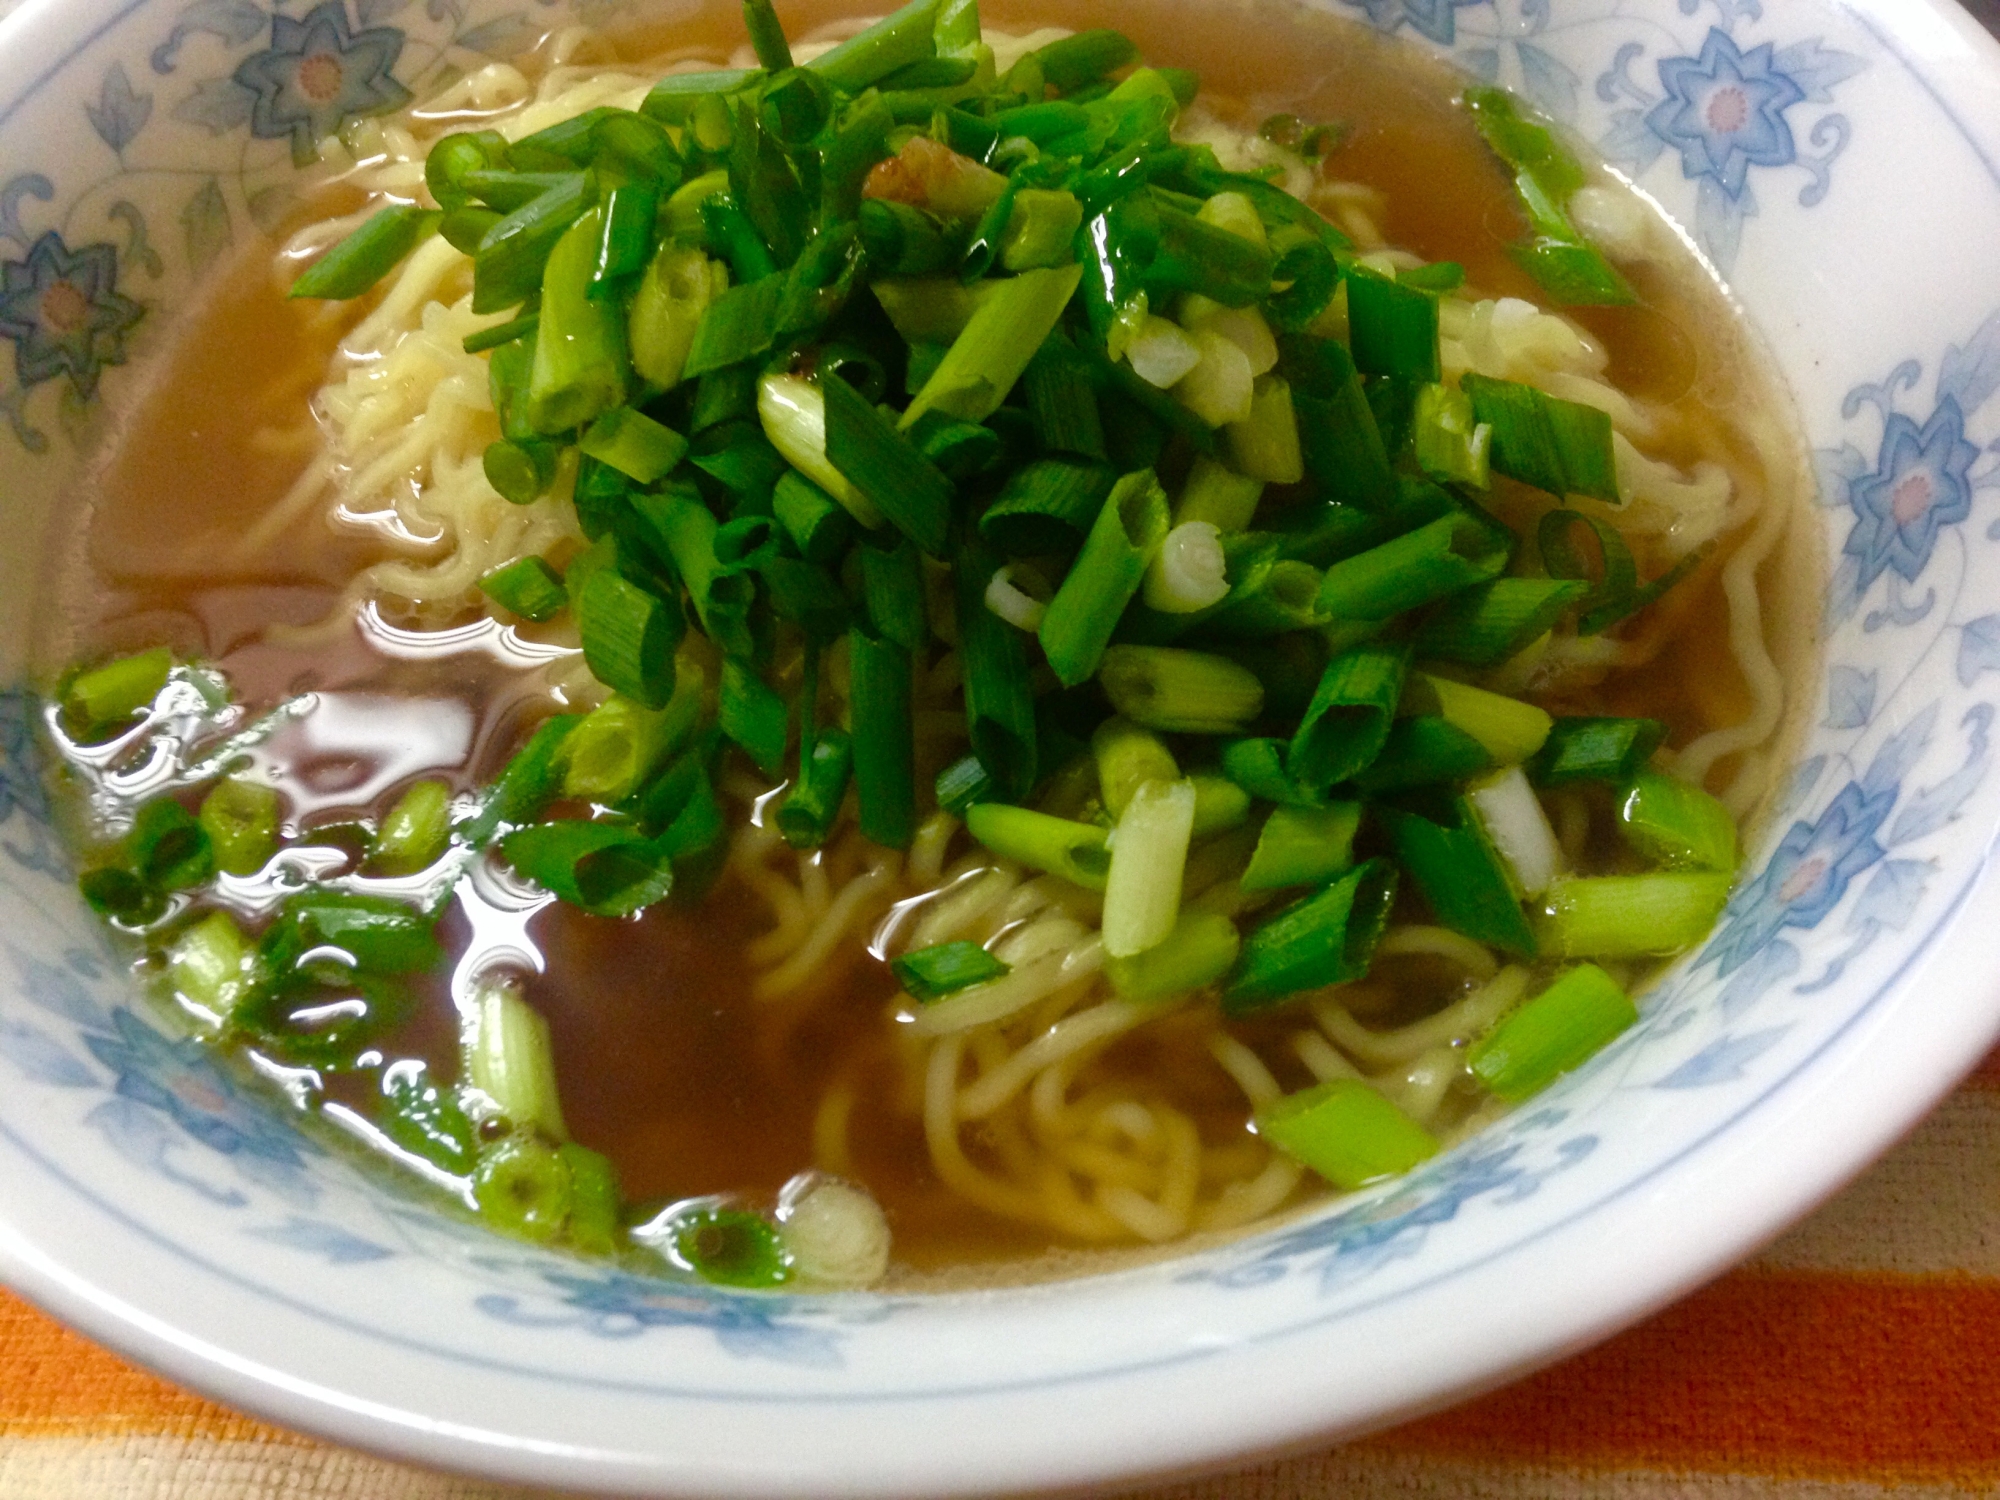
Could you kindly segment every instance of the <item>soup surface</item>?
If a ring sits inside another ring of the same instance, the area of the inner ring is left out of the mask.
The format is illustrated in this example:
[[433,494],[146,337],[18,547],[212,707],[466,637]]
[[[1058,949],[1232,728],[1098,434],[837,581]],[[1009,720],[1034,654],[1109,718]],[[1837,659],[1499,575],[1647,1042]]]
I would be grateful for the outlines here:
[[[371,1117],[395,1059],[422,1059],[433,1081],[463,1080],[467,1024],[497,974],[546,1022],[567,1134],[613,1161],[633,1222],[696,1199],[768,1209],[806,1172],[862,1184],[886,1217],[899,1280],[1060,1272],[1078,1248],[1167,1242],[1245,1222],[1216,1204],[1243,1202],[1259,1216],[1313,1199],[1313,1183],[1248,1127],[1260,1077],[1284,1092],[1363,1073],[1446,1143],[1502,1108],[1466,1071],[1469,1045],[1525,992],[1549,985],[1561,960],[1498,957],[1446,930],[1406,880],[1371,973],[1295,1003],[1224,1019],[1210,989],[1076,1049],[983,1112],[963,1103],[979,1081],[1105,996],[1090,980],[1012,1023],[953,1037],[948,1062],[887,962],[922,930],[996,946],[1017,926],[1067,912],[1089,931],[1095,907],[1065,894],[1005,917],[1035,875],[987,855],[951,822],[927,824],[905,857],[840,824],[822,848],[795,857],[775,836],[773,779],[731,749],[714,772],[735,840],[710,892],[614,919],[553,898],[496,860],[372,881],[367,889],[441,901],[444,962],[407,980],[411,1007],[356,1060],[324,1067],[277,1055],[348,1126]],[[287,846],[269,865],[203,895],[254,931],[302,881],[370,880],[365,851],[412,785],[438,779],[469,810],[539,722],[599,701],[566,621],[529,626],[462,587],[415,597],[365,569],[449,552],[451,539],[426,534],[421,479],[388,467],[366,505],[321,472],[355,474],[323,392],[362,362],[341,345],[371,304],[287,300],[301,254],[250,246],[218,281],[123,413],[81,497],[40,656],[48,673],[161,644],[222,673],[237,709],[188,733],[190,747],[281,710],[276,728],[242,749],[232,769],[280,793]],[[1555,715],[1657,720],[1676,769],[1752,821],[1784,748],[1772,666],[1810,651],[1811,548],[1783,524],[1803,490],[1784,403],[1724,294],[1642,204],[1599,182],[1632,303],[1561,310],[1588,359],[1517,377],[1578,400],[1623,398],[1613,422],[1657,473],[1627,516],[1709,487],[1708,507],[1628,532],[1642,580],[1689,563],[1661,599],[1598,637],[1557,631],[1567,654],[1463,674]],[[1151,64],[1199,69],[1202,105],[1180,130],[1242,140],[1279,113],[1346,127],[1324,160],[1295,159],[1320,207],[1390,270],[1455,261],[1465,274],[1443,317],[1447,378],[1481,367],[1476,340],[1551,303],[1510,252],[1527,232],[1512,178],[1456,99],[1463,81],[1371,31],[1285,8],[1086,3],[994,6],[991,27],[1117,26]],[[737,7],[709,5],[693,17],[546,48],[523,71],[590,65],[652,78],[662,58],[725,62],[741,35]],[[70,813],[79,847],[102,851],[158,786],[115,757],[65,742]],[[1630,876],[1645,867],[1621,841],[1613,786],[1584,783],[1541,793],[1550,824],[1579,871]],[[919,659],[915,764],[920,789],[965,752],[948,641]],[[562,495],[535,504],[522,549],[565,561],[585,548]],[[1525,537],[1558,501],[1497,477],[1483,503]],[[307,221],[354,210],[369,176],[333,161]],[[961,1102],[947,1130],[966,1173],[938,1157],[937,1073]],[[1629,953],[1599,960],[1623,989],[1641,989],[1659,958]],[[1278,525],[1313,498],[1281,484],[1266,490],[1259,525]],[[833,6],[785,6],[793,36],[839,19]],[[984,881],[997,893],[969,917],[938,914]],[[1056,789],[1040,804],[1087,821],[1089,797]],[[796,692],[799,651],[780,640],[772,674]],[[1158,462],[1173,489],[1191,456],[1170,450]],[[139,966],[171,989],[156,941]],[[1370,825],[1357,851],[1385,847]]]

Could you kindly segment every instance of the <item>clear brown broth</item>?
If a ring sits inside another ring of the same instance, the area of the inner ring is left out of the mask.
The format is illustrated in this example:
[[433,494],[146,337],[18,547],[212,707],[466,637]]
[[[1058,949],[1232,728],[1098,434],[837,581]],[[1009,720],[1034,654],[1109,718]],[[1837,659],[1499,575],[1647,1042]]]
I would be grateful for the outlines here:
[[[900,1264],[919,1271],[1030,1258],[1053,1249],[1047,1233],[998,1220],[951,1195],[933,1176],[885,1008],[895,986],[881,966],[856,954],[845,977],[809,1007],[771,1012],[751,1000],[742,948],[764,925],[748,891],[724,886],[696,914],[669,907],[616,923],[553,905],[536,917],[532,935],[548,961],[526,990],[551,1027],[565,1112],[576,1138],[612,1156],[634,1201],[733,1191],[763,1201],[813,1160],[813,1118],[835,1079],[855,1085],[851,1168],[888,1210]],[[246,703],[268,706],[299,690],[392,694],[475,720],[472,749],[436,748],[397,783],[440,773],[467,787],[493,774],[525,727],[519,685],[478,655],[391,661],[353,638],[329,648],[283,649],[261,638],[267,625],[318,620],[376,548],[313,517],[225,575],[214,560],[292,484],[302,461],[259,445],[260,425],[295,420],[331,356],[340,323],[278,295],[265,242],[239,259],[161,359],[151,393],[128,409],[89,486],[89,504],[43,655],[48,662],[161,641],[218,662]],[[1407,48],[1353,25],[1278,7],[1077,0],[990,6],[989,25],[1114,25],[1132,35],[1150,61],[1198,68],[1205,92],[1239,101],[1248,122],[1280,109],[1352,123],[1330,173],[1383,190],[1387,240],[1429,259],[1460,261],[1484,295],[1539,296],[1504,248],[1524,232],[1508,178],[1451,102],[1457,80]],[[1744,484],[1763,484],[1757,456],[1727,414],[1771,397],[1721,294],[1687,266],[1636,268],[1640,306],[1576,314],[1612,353],[1611,378],[1638,398],[1671,404],[1661,455],[1681,463],[1719,456]],[[1669,722],[1674,744],[1744,713],[1750,698],[1728,648],[1718,557],[1667,599],[1682,635],[1675,647],[1595,700],[1598,711],[1640,713]],[[364,754],[313,758],[281,741],[273,748],[294,813],[328,823],[377,815],[398,788],[358,801],[351,788],[381,781]],[[741,31],[737,6],[709,4],[693,17],[612,34],[621,56],[726,55]],[[391,1050],[455,1072],[456,1020],[441,980]],[[1176,1093],[1212,1142],[1242,1131],[1244,1108],[1234,1085],[1213,1069]],[[1172,1051],[1171,1027],[1116,1048],[1106,1067],[1141,1071]],[[794,35],[841,13],[818,1],[781,7]],[[464,943],[463,919],[451,916],[445,931]],[[352,1079],[330,1085],[336,1098],[361,1087]]]

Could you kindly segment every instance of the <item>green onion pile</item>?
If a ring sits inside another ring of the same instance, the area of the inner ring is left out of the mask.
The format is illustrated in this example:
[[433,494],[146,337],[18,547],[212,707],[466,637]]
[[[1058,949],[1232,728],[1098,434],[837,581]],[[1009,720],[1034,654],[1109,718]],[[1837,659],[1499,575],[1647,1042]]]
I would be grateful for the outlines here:
[[[732,746],[785,791],[772,810],[787,843],[812,850],[853,820],[870,841],[906,847],[934,804],[995,855],[1101,893],[1108,979],[1129,1000],[1163,1001],[1215,986],[1225,1015],[1246,1016],[1362,975],[1399,899],[1499,953],[1544,964],[1545,986],[1473,1046],[1471,1072],[1501,1101],[1527,1097],[1631,1024],[1633,1004],[1595,961],[1671,954],[1699,941],[1719,912],[1736,868],[1735,825],[1709,795],[1648,767],[1665,729],[1643,719],[1559,718],[1475,681],[1560,630],[1600,633],[1657,599],[1686,569],[1644,582],[1615,526],[1560,501],[1620,502],[1608,417],[1515,382],[1441,378],[1438,303],[1464,280],[1452,263],[1383,275],[1301,200],[1172,136],[1197,82],[1101,29],[1050,42],[997,75],[972,0],[919,0],[800,66],[766,0],[745,0],[757,68],[672,74],[634,111],[602,107],[514,142],[482,129],[439,139],[424,173],[435,206],[387,206],[298,278],[294,297],[361,297],[433,234],[467,255],[499,427],[484,472],[510,502],[569,494],[587,549],[508,562],[481,582],[494,607],[528,622],[570,620],[607,701],[543,723],[470,809],[423,782],[355,839],[361,868],[391,876],[493,851],[520,874],[587,912],[614,918],[705,892],[728,849],[717,761]],[[330,888],[293,895],[258,940],[186,893],[265,864],[280,845],[277,793],[225,775],[192,807],[160,798],[82,882],[97,909],[158,939],[178,990],[239,1038],[297,1063],[348,1067],[408,1010],[404,977],[436,966],[435,909]],[[492,1143],[446,1087],[401,1064],[385,1073],[380,1121],[397,1144],[474,1183],[482,1210],[514,1232],[606,1249],[618,1238],[618,1192],[604,1160],[566,1141],[539,1023],[504,987],[486,996],[471,1078],[516,1129]],[[1627,302],[1632,292],[1561,207],[1585,178],[1575,158],[1501,91],[1471,90],[1464,102],[1518,183],[1533,233],[1514,254],[1559,303]],[[1261,1108],[1261,1134],[1344,1188],[1408,1168],[1438,1144],[1367,1085],[1343,1080]],[[83,742],[123,734],[182,668],[160,651],[75,673],[61,691],[65,724]],[[1542,789],[1589,780],[1612,790],[1625,846],[1613,875],[1570,872],[1537,800]],[[682,1235],[686,1262],[723,1280],[776,1285],[786,1264],[763,1219],[720,1210]],[[897,956],[893,971],[919,1009],[965,1004],[1008,967],[978,943],[952,942]],[[928,672],[955,649],[969,751],[921,786],[913,718]],[[1557,498],[1532,537],[1518,535],[1481,504],[1497,475]],[[1281,149],[1317,156],[1336,132],[1280,116],[1262,132]],[[1182,900],[1202,861],[1236,883],[1233,904]]]

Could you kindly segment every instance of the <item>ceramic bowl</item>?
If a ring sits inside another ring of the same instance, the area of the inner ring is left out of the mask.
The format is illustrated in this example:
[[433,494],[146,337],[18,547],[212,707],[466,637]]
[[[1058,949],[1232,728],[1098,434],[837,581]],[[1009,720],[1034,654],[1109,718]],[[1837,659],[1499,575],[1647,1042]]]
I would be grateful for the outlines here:
[[[657,1282],[499,1240],[444,1217],[300,1131],[288,1110],[175,1034],[127,985],[77,898],[32,765],[32,697],[0,692],[0,1272],[21,1291],[110,1345],[232,1404],[353,1445],[520,1481],[657,1494],[942,1495],[1133,1480],[1353,1433],[1469,1393],[1605,1335],[1746,1253],[1855,1172],[1952,1085],[2000,1025],[2000,892],[1978,893],[2000,812],[1993,762],[2000,637],[2000,52],[1945,0],[1325,0],[1321,3],[1527,93],[1659,201],[1730,287],[1774,351],[1816,457],[1827,575],[1823,662],[1794,687],[1814,705],[1788,788],[1715,935],[1650,997],[1642,1022],[1593,1063],[1493,1129],[1399,1181],[1220,1249],[1061,1285],[940,1297],[763,1297]],[[611,0],[34,0],[0,29],[0,661],[17,683],[44,541],[116,386],[142,379],[157,333],[228,245],[283,211],[295,148],[436,74],[513,50],[553,20],[615,13]]]

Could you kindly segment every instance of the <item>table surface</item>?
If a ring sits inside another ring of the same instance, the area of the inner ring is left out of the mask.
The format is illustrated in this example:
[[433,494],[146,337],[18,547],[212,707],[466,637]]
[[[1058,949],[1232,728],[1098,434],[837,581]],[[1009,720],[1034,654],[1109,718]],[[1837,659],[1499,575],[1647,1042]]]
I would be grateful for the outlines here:
[[[1339,1448],[1146,1492],[1138,1500],[1560,1500],[1869,1500],[2000,1494],[2000,1052],[1994,1053],[1927,1121],[1848,1190],[1750,1262],[1620,1337],[1504,1390],[1436,1416]],[[401,1466],[266,1426],[142,1372],[0,1290],[0,1500],[528,1500],[535,1492]],[[1989,29],[2000,35],[2000,0],[1960,0]]]

